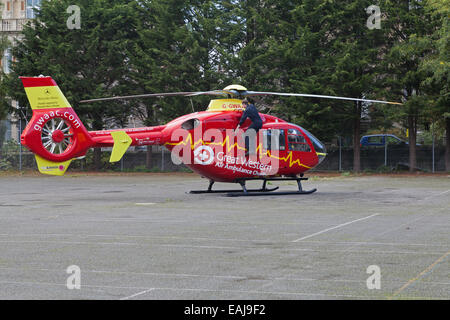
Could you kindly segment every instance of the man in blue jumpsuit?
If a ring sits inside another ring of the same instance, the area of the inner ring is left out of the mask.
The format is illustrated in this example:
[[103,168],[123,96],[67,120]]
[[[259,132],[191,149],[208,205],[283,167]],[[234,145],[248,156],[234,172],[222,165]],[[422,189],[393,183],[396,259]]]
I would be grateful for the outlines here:
[[[262,127],[263,123],[258,111],[254,105],[253,103],[249,103],[248,99],[244,99],[242,103],[245,108],[238,125],[236,129],[236,132],[238,129],[245,121],[248,117],[252,122],[252,124],[248,127],[246,131],[250,130],[248,129],[253,129],[257,133]],[[249,145],[249,136],[245,136],[245,145],[247,150],[246,155],[250,154]],[[252,150],[252,155],[254,152],[254,150]]]

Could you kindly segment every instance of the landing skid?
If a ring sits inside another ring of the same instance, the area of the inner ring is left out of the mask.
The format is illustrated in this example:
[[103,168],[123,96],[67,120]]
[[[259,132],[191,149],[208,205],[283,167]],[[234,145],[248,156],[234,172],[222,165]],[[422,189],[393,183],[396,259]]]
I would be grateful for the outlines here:
[[[231,190],[212,190],[212,187],[215,181],[210,181],[209,185],[208,190],[193,190],[188,193],[193,194],[198,194],[219,193],[241,193],[244,191],[242,190],[235,190],[237,189]],[[266,187],[266,183],[264,183],[262,188],[260,189],[251,189],[247,190],[247,192],[260,193],[269,193],[279,189],[279,187],[269,188]]]
[[[308,178],[303,178],[303,174],[299,177],[296,176],[292,177],[262,178],[251,178],[237,179],[236,182],[240,184],[243,190],[212,190],[212,187],[215,181],[211,180],[209,186],[207,190],[195,190],[189,192],[192,194],[224,193],[229,197],[252,196],[282,195],[292,195],[309,194],[313,193],[317,191],[317,189],[307,190],[303,190],[302,186],[301,181],[308,180]],[[296,181],[298,186],[298,191],[287,191],[273,192],[279,189],[279,187],[267,188],[267,181]],[[264,185],[259,189],[246,189],[246,181],[251,181],[253,180],[262,180]]]

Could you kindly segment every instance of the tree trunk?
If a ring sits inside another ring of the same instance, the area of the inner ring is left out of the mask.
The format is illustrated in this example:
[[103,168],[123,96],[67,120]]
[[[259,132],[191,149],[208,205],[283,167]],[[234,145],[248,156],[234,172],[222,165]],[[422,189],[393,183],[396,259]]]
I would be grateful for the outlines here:
[[450,172],[450,117],[448,117],[445,119],[446,123],[446,140],[445,159],[445,170],[448,172]]
[[[95,170],[99,170],[102,168],[101,155],[101,148],[94,148],[93,153],[93,162],[94,168]],[[93,122],[92,125],[93,130],[102,130],[103,128],[103,124],[101,120],[101,116],[97,116],[95,117]]]
[[93,159],[94,165],[94,169],[96,170],[100,170],[102,166],[101,159],[101,148],[94,148]]
[[152,161],[152,146],[150,145],[147,146],[146,159],[146,167],[149,171],[150,170],[153,168]]
[[415,172],[416,170],[417,165],[416,156],[416,151],[417,129],[417,117],[409,114],[408,118],[409,144],[409,171],[411,172]]
[[355,114],[353,126],[353,171],[355,172],[359,172],[361,171],[360,150],[360,145],[361,115],[361,107],[359,102],[355,102]]

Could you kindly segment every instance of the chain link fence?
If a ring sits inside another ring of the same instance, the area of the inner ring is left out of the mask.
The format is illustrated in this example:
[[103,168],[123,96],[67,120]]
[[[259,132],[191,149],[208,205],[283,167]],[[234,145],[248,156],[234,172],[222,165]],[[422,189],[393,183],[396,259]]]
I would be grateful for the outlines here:
[[[92,171],[145,172],[190,172],[191,170],[183,164],[177,165],[172,162],[171,155],[169,151],[162,147],[156,146],[149,146],[150,152],[145,147],[130,147],[120,162],[114,163],[109,163],[110,152],[111,148],[103,148],[101,155],[101,161],[99,170],[94,162],[94,152],[90,149],[85,158],[80,160],[74,160],[69,169],[73,171]],[[361,147],[361,172],[388,172],[409,170],[409,145],[388,145],[379,147],[379,146]],[[0,121],[0,171],[17,170],[37,170],[34,155],[24,147],[19,144],[12,134],[8,121]],[[417,145],[417,170],[428,172],[440,172],[445,171],[445,147],[438,143],[434,145]],[[353,147],[332,145],[327,147],[327,158],[313,171],[353,171]]]
[[[409,170],[409,145],[388,145],[386,146],[379,146],[361,147],[360,159],[361,163],[361,171],[370,172],[388,172]],[[416,170],[427,172],[434,172],[445,171],[445,147],[441,145],[421,145],[416,147]],[[327,151],[327,156],[323,162],[313,170],[320,171],[353,171],[353,147],[328,146]]]
[[[102,154],[101,166],[99,170],[94,168],[93,151],[89,151],[84,159],[74,160],[70,166],[71,170],[80,171],[109,171],[132,172],[190,172],[189,168],[183,165],[177,165],[172,162],[170,152],[160,147],[153,146],[151,160],[149,165],[147,150],[128,150],[121,161],[116,163],[108,163],[110,154],[107,149]],[[396,146],[387,148],[381,147],[361,148],[361,170],[367,172],[389,172],[409,170],[409,148]],[[19,145],[16,141],[11,140],[3,144],[0,153],[0,171],[37,169],[34,155]],[[326,159],[313,171],[353,171],[353,147],[329,147]],[[427,172],[445,172],[445,148],[441,146],[434,147],[434,163],[433,159],[433,148],[429,146],[420,146],[417,151],[417,170]]]
[[[104,149],[101,155],[100,170],[94,162],[94,152],[91,150],[88,151],[85,158],[81,159],[75,159],[70,166],[70,170],[80,172],[94,171],[105,172],[109,172],[113,171],[120,172],[191,172],[191,170],[183,164],[177,165],[172,162],[170,152],[164,148],[153,146],[151,152],[150,160],[149,162],[147,148],[136,150],[132,147],[126,152],[121,161],[114,163],[109,163],[110,149]],[[8,171],[37,170],[34,154],[23,147],[14,140],[10,140],[3,143],[0,152],[0,171]]]

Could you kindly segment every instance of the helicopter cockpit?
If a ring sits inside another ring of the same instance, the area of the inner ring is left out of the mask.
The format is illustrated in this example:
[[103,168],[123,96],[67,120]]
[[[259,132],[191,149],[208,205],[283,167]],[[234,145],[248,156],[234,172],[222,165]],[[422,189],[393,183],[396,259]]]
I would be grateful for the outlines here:
[[[308,131],[297,125],[289,124],[289,129],[280,124],[278,129],[262,129],[263,139],[263,146],[264,150],[292,151],[299,152],[315,152],[317,155],[320,163],[326,158],[326,149],[323,143]],[[314,149],[313,151],[306,139],[308,137]]]
[[312,144],[319,159],[319,164],[325,159],[326,155],[326,149],[323,143],[307,130],[299,126],[298,126],[303,132],[310,140]]

